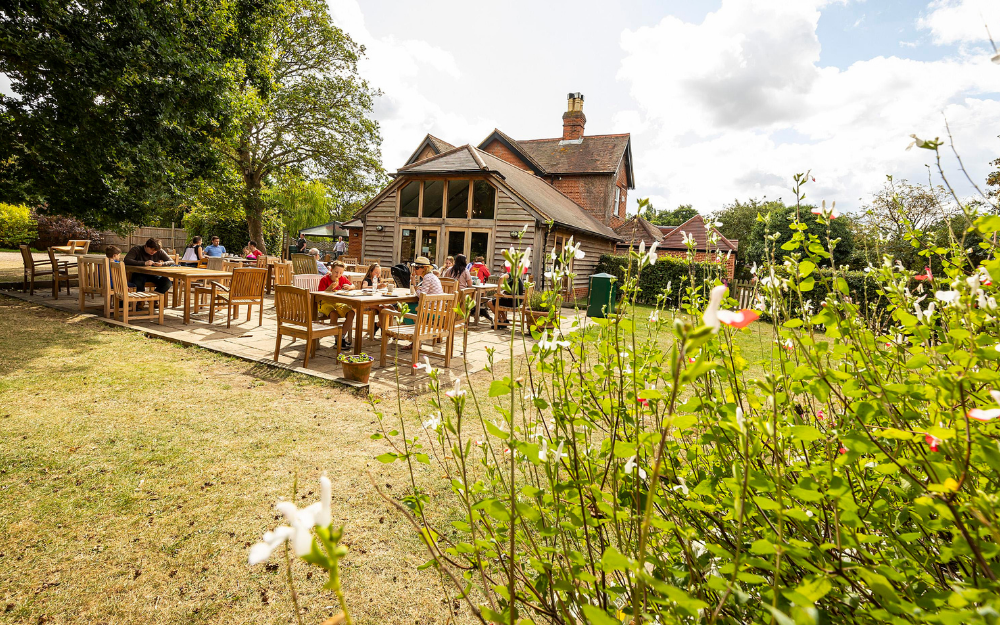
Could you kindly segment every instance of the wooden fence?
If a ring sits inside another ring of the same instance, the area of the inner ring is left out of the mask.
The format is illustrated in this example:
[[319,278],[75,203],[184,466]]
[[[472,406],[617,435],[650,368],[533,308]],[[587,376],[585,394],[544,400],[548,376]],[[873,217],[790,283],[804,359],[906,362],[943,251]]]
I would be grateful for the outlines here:
[[109,245],[114,245],[126,251],[136,245],[140,245],[150,238],[159,239],[162,247],[182,251],[188,240],[188,232],[182,228],[165,228],[141,227],[136,229],[130,234],[124,237],[112,232],[100,232],[100,243],[101,249]]

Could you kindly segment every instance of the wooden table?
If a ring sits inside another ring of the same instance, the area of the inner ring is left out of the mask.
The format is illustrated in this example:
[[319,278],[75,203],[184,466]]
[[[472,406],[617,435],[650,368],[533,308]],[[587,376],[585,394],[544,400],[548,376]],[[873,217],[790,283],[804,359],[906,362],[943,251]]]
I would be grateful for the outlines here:
[[361,354],[364,310],[384,305],[418,301],[419,295],[409,293],[409,289],[397,288],[386,295],[347,295],[341,291],[312,291],[314,302],[328,301],[347,304],[355,310],[355,329],[354,354]]
[[72,253],[75,249],[75,246],[65,245],[67,246],[51,246],[52,250],[57,253],[67,255],[76,255]]
[[486,283],[482,284],[473,285],[469,288],[475,289],[475,314],[474,312],[475,321],[474,321],[477,326],[480,324],[480,316],[481,302],[483,294],[495,291],[499,286],[495,284]]
[[216,271],[191,267],[171,266],[156,267],[152,266],[126,266],[127,273],[142,273],[150,275],[167,277],[173,281],[174,297],[173,307],[178,307],[177,296],[183,296],[183,324],[190,324],[191,292],[191,282],[197,280],[212,280],[232,277],[232,273],[225,271]]

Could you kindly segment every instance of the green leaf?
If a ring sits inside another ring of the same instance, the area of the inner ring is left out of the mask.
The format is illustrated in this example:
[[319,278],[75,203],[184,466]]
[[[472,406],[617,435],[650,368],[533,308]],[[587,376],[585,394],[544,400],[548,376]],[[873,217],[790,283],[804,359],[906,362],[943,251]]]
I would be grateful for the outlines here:
[[511,388],[507,380],[494,380],[490,385],[488,393],[489,398],[507,395],[511,392]]
[[762,555],[768,555],[776,553],[776,548],[770,541],[763,539],[758,539],[751,544],[750,551],[755,554]]
[[581,608],[584,614],[591,625],[621,625],[621,622],[617,619],[610,616],[603,610],[599,607],[588,604],[584,604]]
[[799,425],[790,427],[790,432],[794,438],[807,442],[810,442],[824,438],[824,435],[815,427],[808,425]]
[[505,431],[501,429],[497,426],[491,421],[484,419],[485,426],[488,432],[492,435],[501,439],[505,440],[510,437],[510,433]]
[[398,457],[397,453],[389,452],[376,457],[375,459],[381,462],[386,464],[394,462]]
[[610,546],[604,552],[601,559],[602,569],[607,572],[615,570],[624,571],[629,571],[634,569],[635,565],[629,558],[622,554],[614,547]]

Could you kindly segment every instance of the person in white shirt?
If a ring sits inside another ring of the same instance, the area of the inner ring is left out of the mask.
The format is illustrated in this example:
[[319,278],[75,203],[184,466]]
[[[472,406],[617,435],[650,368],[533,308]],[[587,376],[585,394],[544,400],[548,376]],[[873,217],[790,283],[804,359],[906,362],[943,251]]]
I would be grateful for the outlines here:
[[338,237],[338,239],[335,245],[335,251],[336,259],[346,253],[347,246],[342,237]]

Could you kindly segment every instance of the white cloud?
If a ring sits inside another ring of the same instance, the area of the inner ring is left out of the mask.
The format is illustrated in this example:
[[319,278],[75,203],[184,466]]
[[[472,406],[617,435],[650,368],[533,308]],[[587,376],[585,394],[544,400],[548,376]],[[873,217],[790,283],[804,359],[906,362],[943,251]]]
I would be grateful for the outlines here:
[[365,19],[357,0],[327,0],[335,23],[359,43],[366,47],[366,57],[359,63],[361,75],[384,93],[375,104],[375,116],[379,121],[383,138],[382,149],[383,162],[390,172],[402,165],[427,132],[458,145],[484,135],[484,129],[496,126],[492,120],[469,117],[445,110],[441,105],[441,90],[431,90],[433,97],[424,96],[422,88],[429,84],[450,85],[463,78],[454,54],[445,49],[417,39],[399,40],[392,36],[374,37],[365,24]]
[[930,30],[935,43],[942,44],[971,43],[981,43],[987,41],[987,25],[994,34],[1000,32],[1000,3],[995,0],[934,0],[928,7],[928,14],[918,21],[918,27]]
[[[637,103],[646,132],[633,134],[639,196],[648,195],[663,208],[690,202],[705,213],[737,198],[762,197],[792,201],[791,174],[811,169],[818,182],[808,185],[808,200],[837,200],[838,206],[851,207],[880,186],[886,174],[926,181],[924,165],[932,155],[924,150],[905,152],[911,132],[924,137],[944,136],[944,113],[948,119],[966,164],[980,182],[985,176],[987,162],[1000,148],[995,122],[1000,116],[1000,102],[992,99],[1000,90],[1000,70],[981,54],[929,62],[880,57],[858,62],[843,70],[819,64],[820,44],[816,31],[822,4],[773,0],[723,0],[721,7],[696,25],[669,16],[654,26],[623,33],[621,41],[625,54],[619,73]],[[622,114],[620,118],[631,123],[637,118]]]

